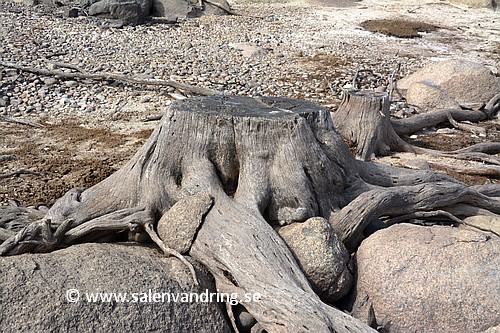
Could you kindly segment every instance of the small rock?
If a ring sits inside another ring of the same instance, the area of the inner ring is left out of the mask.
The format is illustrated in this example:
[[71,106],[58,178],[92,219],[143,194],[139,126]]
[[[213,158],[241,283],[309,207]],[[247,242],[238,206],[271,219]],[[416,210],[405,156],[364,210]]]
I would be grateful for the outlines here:
[[66,13],[66,17],[73,18],[75,18],[79,16],[79,9],[77,8],[70,8]]
[[71,80],[67,80],[69,81],[64,81],[65,86],[70,87],[74,87],[78,85],[78,82]]
[[57,79],[50,77],[46,78],[44,78],[43,81],[45,85],[50,86],[51,86],[57,83],[58,81]]
[[329,223],[323,218],[319,217],[315,217],[301,223],[295,223],[280,228],[278,232],[287,244],[297,260],[305,275],[311,284],[314,291],[326,301],[331,302],[338,300],[348,292],[352,283],[352,276],[347,267],[350,257],[345,247]]
[[5,70],[5,75],[8,77],[17,76],[17,74],[18,74],[16,69],[8,68],[6,69]]
[[245,57],[254,57],[264,55],[268,52],[268,50],[264,48],[250,44],[251,43],[232,43],[228,45],[238,50],[242,51],[242,55]]
[[63,105],[70,104],[71,102],[71,101],[68,97],[64,97],[64,96],[59,100],[59,104]]
[[207,193],[202,193],[187,197],[179,201],[175,204],[163,215],[158,223],[157,231],[159,236],[166,245],[182,254],[187,252],[190,248],[196,232],[203,221],[203,217],[210,209],[213,203],[212,197]]
[[240,332],[250,332],[252,328],[256,323],[256,319],[240,304],[237,305],[233,307],[233,312],[235,319],[236,324]]

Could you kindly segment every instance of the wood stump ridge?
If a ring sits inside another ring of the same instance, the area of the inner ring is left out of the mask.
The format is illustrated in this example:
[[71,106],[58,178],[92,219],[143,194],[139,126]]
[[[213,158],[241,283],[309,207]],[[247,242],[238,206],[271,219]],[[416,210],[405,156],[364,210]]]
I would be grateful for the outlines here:
[[[326,304],[316,295],[289,248],[274,228],[319,217],[328,220],[350,252],[355,252],[364,235],[367,226],[383,219],[389,222],[423,212],[436,211],[453,214],[458,220],[472,215],[470,210],[460,208],[473,206],[490,215],[500,214],[500,187],[489,185],[469,187],[445,175],[428,170],[407,170],[356,160],[334,127],[341,125],[351,126],[348,119],[332,121],[329,110],[307,101],[275,97],[254,98],[230,96],[211,96],[194,98],[173,102],[144,146],[117,172],[89,189],[73,189],[57,201],[42,220],[35,221],[0,245],[2,256],[30,252],[45,252],[77,242],[92,241],[102,236],[121,231],[148,234],[157,243],[162,244],[156,233],[158,221],[168,221],[164,216],[170,213],[174,218],[185,219],[190,210],[188,203],[181,209],[170,209],[195,196],[208,195],[202,210],[197,209],[196,228],[189,228],[191,246],[183,246],[183,254],[190,256],[207,267],[214,276],[218,291],[238,294],[255,293],[262,295],[259,302],[244,303],[245,307],[256,320],[261,331],[272,332],[375,332],[371,328],[350,316]],[[168,243],[162,249],[169,254],[175,254]],[[169,223],[161,225],[162,232],[169,229]],[[171,233],[183,234],[177,228]]]

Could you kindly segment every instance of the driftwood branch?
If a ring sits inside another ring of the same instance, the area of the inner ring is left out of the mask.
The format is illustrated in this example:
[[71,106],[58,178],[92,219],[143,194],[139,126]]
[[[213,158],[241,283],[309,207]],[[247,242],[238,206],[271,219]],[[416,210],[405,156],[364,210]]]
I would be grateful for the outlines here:
[[41,177],[45,176],[45,174],[37,172],[27,169],[20,169],[13,172],[4,174],[0,174],[0,179],[4,179],[13,177],[17,177],[23,175],[30,175],[41,176]]
[[28,120],[10,117],[4,115],[0,115],[0,120],[6,122],[13,123],[35,127],[40,128],[45,126],[42,124]]
[[486,135],[486,131],[483,127],[476,126],[469,124],[460,123],[453,119],[453,118],[450,113],[449,115],[448,113],[448,120],[453,127],[464,131],[470,132],[474,134]]
[[208,96],[217,95],[221,95],[222,93],[218,91],[206,88],[203,88],[181,83],[173,80],[143,79],[135,78],[120,74],[110,73],[104,72],[96,74],[77,72],[65,72],[58,70],[51,70],[24,66],[14,63],[0,61],[0,65],[5,67],[18,69],[19,70],[45,76],[54,76],[67,79],[82,79],[100,81],[113,80],[127,83],[143,85],[168,86],[196,95]]

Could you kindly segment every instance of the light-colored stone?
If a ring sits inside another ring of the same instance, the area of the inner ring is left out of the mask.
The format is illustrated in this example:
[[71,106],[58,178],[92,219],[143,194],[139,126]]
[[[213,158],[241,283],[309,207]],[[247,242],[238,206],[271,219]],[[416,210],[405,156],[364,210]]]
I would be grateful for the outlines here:
[[425,227],[408,224],[400,224],[378,231],[363,242],[356,255],[358,277],[355,292],[357,298],[353,308],[353,315],[367,319],[367,309],[372,306],[377,323],[386,329],[386,332],[430,332],[434,333],[445,332],[482,332],[491,327],[499,324],[500,297],[500,238],[491,234],[471,229],[442,226]]
[[406,97],[408,101],[411,105],[415,105],[426,111],[430,111],[439,109],[454,108],[458,108],[460,107],[459,103],[440,86],[428,81],[413,82],[407,90]]
[[490,8],[488,9],[497,8],[498,3],[496,0],[448,0],[450,3],[464,6],[470,8]]
[[[106,331],[127,332],[231,332],[219,305],[214,302],[169,302],[166,295],[161,302],[161,294],[155,299],[154,293],[202,293],[208,289],[211,293],[216,291],[211,276],[198,264],[194,264],[200,284],[197,288],[192,287],[192,278],[186,267],[177,259],[164,257],[157,248],[128,244],[83,244],[46,254],[33,254],[10,257],[0,257],[0,313],[1,331],[6,332],[53,332],[57,331],[74,332],[102,332]],[[127,302],[112,301],[87,302],[85,293],[100,293],[127,293]],[[70,303],[66,298],[66,292],[71,289],[77,289],[70,295],[75,296],[79,293],[80,298],[78,302]],[[137,303],[131,293],[136,293]]]
[[189,14],[195,10],[193,6],[189,1],[183,0],[153,0],[152,9],[152,13],[151,11],[152,16],[174,18],[186,18]]
[[486,103],[500,91],[500,78],[496,77],[488,68],[480,64],[463,60],[449,60],[431,64],[419,70],[413,74],[398,81],[398,88],[405,93],[408,103],[412,105],[416,105],[424,111],[431,111],[436,109],[451,108],[458,108],[460,104],[482,103]]
[[344,296],[349,290],[352,284],[352,276],[347,267],[350,257],[345,247],[329,223],[324,218],[316,217],[301,223],[294,223],[290,225],[282,227],[278,230],[279,235],[284,239],[303,270],[313,289],[323,300],[332,302]]
[[268,51],[264,48],[254,45],[253,44],[244,42],[245,43],[231,43],[228,45],[242,52],[243,57],[255,57],[257,56],[266,54]]
[[203,218],[210,209],[213,203],[212,197],[207,193],[201,193],[186,198],[179,201],[175,204],[163,215],[158,223],[158,235],[166,245],[180,253],[187,253],[191,246],[196,233],[203,221]]

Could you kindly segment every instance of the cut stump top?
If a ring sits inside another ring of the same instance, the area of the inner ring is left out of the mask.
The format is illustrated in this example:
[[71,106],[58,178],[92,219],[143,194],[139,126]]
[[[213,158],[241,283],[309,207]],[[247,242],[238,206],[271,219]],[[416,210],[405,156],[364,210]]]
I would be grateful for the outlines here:
[[296,99],[277,97],[262,97],[256,98],[237,96],[210,96],[206,97],[199,97],[177,101],[172,104],[171,108],[177,111],[185,111],[197,113],[223,115],[227,115],[233,117],[261,117],[265,118],[288,117],[298,115],[304,117],[310,114],[316,114],[327,109],[321,107],[311,102]]

